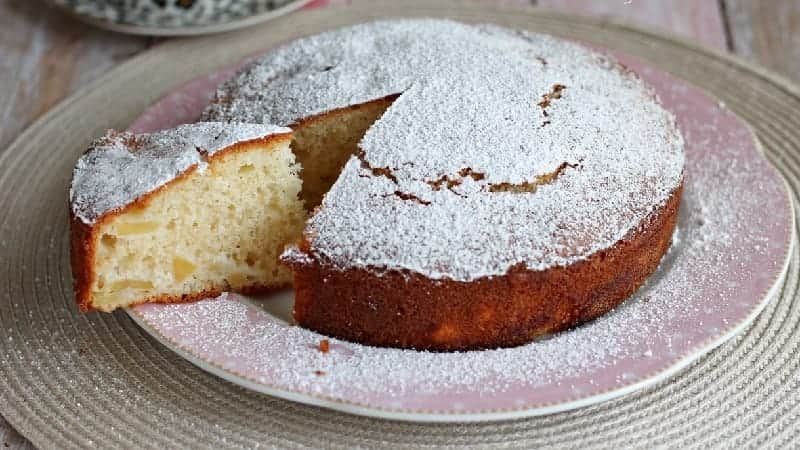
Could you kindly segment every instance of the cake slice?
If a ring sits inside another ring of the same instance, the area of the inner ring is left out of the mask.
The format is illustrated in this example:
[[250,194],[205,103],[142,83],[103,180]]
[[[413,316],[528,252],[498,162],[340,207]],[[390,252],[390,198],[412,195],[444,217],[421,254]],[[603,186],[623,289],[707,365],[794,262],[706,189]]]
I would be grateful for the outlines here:
[[218,294],[224,291],[259,292],[291,285],[291,272],[278,263],[278,256],[286,244],[298,239],[305,218],[298,167],[289,146],[292,137],[290,129],[273,126],[204,122],[150,134],[137,135],[111,131],[93,143],[76,165],[70,192],[72,263],[77,299],[81,309],[107,311],[137,303],[189,301]]

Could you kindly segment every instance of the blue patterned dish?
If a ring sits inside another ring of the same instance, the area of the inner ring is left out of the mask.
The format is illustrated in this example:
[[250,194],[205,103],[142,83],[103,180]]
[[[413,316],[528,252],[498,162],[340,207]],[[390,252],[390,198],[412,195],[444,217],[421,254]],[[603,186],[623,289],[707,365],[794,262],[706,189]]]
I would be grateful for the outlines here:
[[296,10],[311,0],[49,0],[54,4],[76,15],[83,20],[102,27],[117,31],[135,34],[158,35],[180,35],[214,33],[247,26]]

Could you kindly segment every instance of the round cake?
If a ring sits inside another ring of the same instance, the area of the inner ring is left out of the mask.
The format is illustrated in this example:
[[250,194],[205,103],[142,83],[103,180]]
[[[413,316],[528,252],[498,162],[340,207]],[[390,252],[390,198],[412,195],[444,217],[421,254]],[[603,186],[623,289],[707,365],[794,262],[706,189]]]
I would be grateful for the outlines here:
[[281,259],[294,271],[295,317],[298,324],[325,334],[370,345],[436,350],[459,350],[511,346],[588,321],[612,309],[638,289],[657,266],[670,244],[680,202],[684,165],[683,142],[673,117],[638,77],[608,57],[549,36],[482,25],[423,19],[374,22],[300,39],[253,61],[220,88],[204,115],[204,120],[279,124],[294,129],[292,149],[301,167],[302,199],[311,212],[300,242],[287,248]]
[[144,136],[113,132],[94,142],[75,167],[71,189],[72,263],[80,308],[108,311],[137,303],[187,301],[231,291],[252,293],[294,285],[296,323],[321,333],[369,345],[444,351],[502,347],[526,343],[538,336],[563,330],[604,314],[634,293],[656,268],[670,244],[677,219],[684,173],[683,141],[672,115],[663,109],[649,87],[615,61],[576,44],[533,33],[440,20],[425,19],[373,22],[296,40],[253,61],[219,89],[200,122]]

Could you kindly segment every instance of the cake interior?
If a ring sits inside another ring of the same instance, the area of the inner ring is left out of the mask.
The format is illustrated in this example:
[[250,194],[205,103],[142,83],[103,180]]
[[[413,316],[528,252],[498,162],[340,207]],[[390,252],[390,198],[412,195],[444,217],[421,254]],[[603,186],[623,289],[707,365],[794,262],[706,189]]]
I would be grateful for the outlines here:
[[290,271],[279,264],[278,257],[286,243],[300,238],[306,214],[298,195],[301,189],[299,169],[287,138],[248,143],[213,155],[204,170],[193,170],[119,214],[113,214],[102,220],[94,234],[96,272],[90,288],[94,308],[109,311],[121,306],[149,301],[187,300],[228,290],[239,291],[263,290],[290,285],[292,276]]
[[389,98],[330,113],[298,124],[290,147],[288,138],[279,142],[251,143],[212,156],[205,171],[197,170],[188,173],[119,214],[113,214],[101,221],[94,234],[96,272],[90,288],[93,308],[106,311],[141,302],[192,300],[225,291],[258,292],[292,285],[292,272],[279,263],[279,256],[287,244],[297,242],[301,237],[308,211],[317,206],[335,181],[348,158],[357,152],[359,142],[371,124],[375,122],[391,103]]
[[376,122],[390,105],[394,99],[388,98],[374,101],[315,117],[296,126],[292,148],[301,167],[301,176],[303,185],[301,197],[309,211],[321,203],[322,199],[339,176],[344,165],[352,155],[359,151],[358,144],[371,125]]

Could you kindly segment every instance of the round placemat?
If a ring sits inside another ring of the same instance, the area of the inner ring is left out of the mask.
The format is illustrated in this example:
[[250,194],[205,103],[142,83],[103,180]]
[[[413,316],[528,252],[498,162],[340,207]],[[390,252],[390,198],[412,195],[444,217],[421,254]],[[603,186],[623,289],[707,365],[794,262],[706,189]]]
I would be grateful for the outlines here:
[[373,447],[476,447],[529,448],[536,445],[576,448],[586,447],[720,445],[735,447],[759,445],[785,446],[798,437],[800,362],[795,356],[800,344],[797,292],[799,252],[794,248],[790,270],[780,293],[748,330],[666,382],[628,396],[580,410],[529,419],[479,424],[427,425],[370,419],[296,404],[247,391],[207,374],[152,340],[123,313],[80,315],[73,303],[69,267],[66,192],[73,163],[89,141],[109,127],[125,128],[146,106],[181,83],[298,36],[379,17],[432,16],[536,30],[593,43],[642,58],[711,92],[753,126],[768,156],[798,193],[800,176],[800,91],[781,79],[728,56],[629,26],[531,10],[527,12],[476,9],[472,3],[364,2],[353,8],[304,12],[255,28],[231,34],[169,42],[130,60],[80,91],[37,121],[0,155],[0,284],[6,287],[0,300],[0,413],[37,446],[48,448],[130,448],[305,446],[332,448]]

